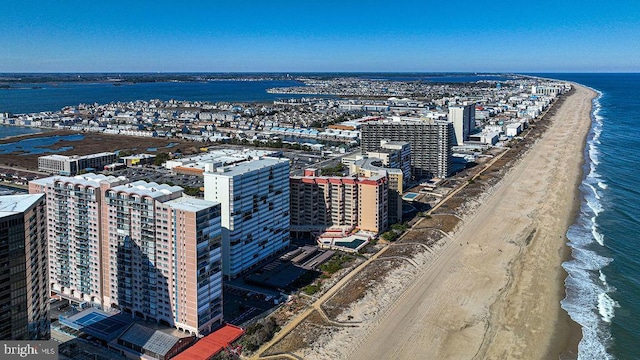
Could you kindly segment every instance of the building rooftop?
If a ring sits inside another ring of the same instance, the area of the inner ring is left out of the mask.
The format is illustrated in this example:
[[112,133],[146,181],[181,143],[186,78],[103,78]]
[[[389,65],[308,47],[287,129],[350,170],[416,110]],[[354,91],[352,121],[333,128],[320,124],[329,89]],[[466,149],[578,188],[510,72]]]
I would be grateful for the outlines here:
[[127,181],[127,178],[123,176],[116,177],[114,176],[106,176],[101,174],[87,173],[88,174],[77,175],[73,177],[61,176],[55,176],[39,179],[32,180],[33,183],[44,186],[44,185],[51,184],[56,181],[62,181],[85,186],[89,186],[98,187],[101,182],[106,182],[112,184],[122,183]]
[[69,316],[60,316],[60,323],[73,329],[78,330],[105,341],[110,341],[114,339],[126,329],[132,321],[131,316],[123,313],[109,313],[93,308],[89,308]]
[[25,194],[23,195],[14,195],[0,196],[0,218],[16,214],[21,213],[27,210],[37,201],[45,194]]
[[201,339],[195,344],[173,358],[177,360],[207,360],[214,356],[227,347],[234,341],[244,334],[244,330],[233,325],[228,324]]
[[362,125],[373,124],[388,124],[411,125],[417,126],[424,125],[443,125],[449,123],[445,120],[441,120],[428,118],[406,117],[394,117],[390,118],[386,118],[381,120],[371,121]]
[[287,163],[290,161],[288,159],[278,158],[264,157],[262,158],[233,165],[221,167],[217,168],[215,172],[205,172],[205,175],[214,175],[218,176],[231,177],[245,173],[276,165],[282,163]]
[[164,203],[164,205],[169,206],[176,209],[195,212],[203,210],[220,203],[189,197],[183,196],[183,197],[171,200]]
[[364,158],[354,161],[354,165],[358,166],[363,169],[368,170],[375,171],[379,172],[379,175],[386,175],[387,173],[394,174],[402,174],[402,169],[389,168],[382,166],[376,164],[382,164],[382,159],[374,157],[367,157],[369,158]]
[[409,142],[401,141],[386,141],[382,144],[381,142],[381,146],[385,146],[402,147],[410,144]]
[[156,157],[156,155],[148,154],[142,153],[144,154],[139,154],[128,156],[122,157],[119,159],[132,159],[130,160],[139,159],[145,159],[152,158]]
[[214,164],[215,167],[256,159],[266,156],[271,156],[279,154],[281,150],[267,150],[245,149],[218,149],[205,154],[171,160],[167,162],[169,168],[179,166],[205,169],[206,164]]
[[154,353],[162,355],[166,355],[181,338],[138,324],[134,323],[119,337],[119,339]]
[[111,152],[104,152],[100,153],[85,155],[71,155],[71,156],[55,154],[43,156],[38,158],[48,159],[61,160],[72,160],[87,159],[97,157],[115,155],[115,153]]
[[122,185],[117,186],[112,188],[112,190],[120,192],[133,193],[137,194],[141,196],[148,196],[154,198],[159,197],[164,195],[168,195],[177,192],[182,192],[183,188],[179,186],[172,186],[165,184],[160,184],[153,182],[147,182],[143,180],[139,180],[134,182]]

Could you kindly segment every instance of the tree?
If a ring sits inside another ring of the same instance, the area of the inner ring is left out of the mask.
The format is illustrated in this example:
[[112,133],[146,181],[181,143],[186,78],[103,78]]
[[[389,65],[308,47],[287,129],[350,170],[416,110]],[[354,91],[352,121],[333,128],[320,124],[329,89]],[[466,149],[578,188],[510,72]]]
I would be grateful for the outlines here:
[[388,231],[382,234],[382,238],[388,241],[393,241],[397,239],[398,237],[397,233],[393,231]]
[[120,150],[118,153],[118,158],[120,158],[130,156],[134,154],[135,153],[131,150]]
[[168,160],[170,159],[170,157],[168,153],[164,153],[164,152],[156,155],[156,157],[154,160],[154,165],[159,166],[160,166]]

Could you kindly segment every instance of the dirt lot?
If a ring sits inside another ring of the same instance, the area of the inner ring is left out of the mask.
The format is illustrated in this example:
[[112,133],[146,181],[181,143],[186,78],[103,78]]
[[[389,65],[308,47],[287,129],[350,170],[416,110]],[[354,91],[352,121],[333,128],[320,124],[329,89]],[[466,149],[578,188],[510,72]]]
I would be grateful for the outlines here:
[[[109,152],[117,150],[130,150],[137,153],[182,152],[184,154],[198,153],[198,148],[204,144],[177,139],[157,138],[146,138],[115,135],[96,133],[82,133],[85,139],[78,141],[60,141],[51,146],[47,146],[47,148],[56,149],[66,146],[72,146],[73,149],[63,152],[55,153],[62,155],[84,155],[102,152]],[[21,151],[8,154],[0,154],[0,165],[4,165],[31,170],[37,170],[37,158],[46,154],[23,155]],[[51,131],[35,134],[31,134],[0,140],[0,144],[12,143],[29,138],[37,138],[78,134],[78,132],[63,130]],[[153,152],[147,151],[147,148],[157,148],[158,152]],[[167,148],[165,147],[171,143],[177,144],[171,147]]]

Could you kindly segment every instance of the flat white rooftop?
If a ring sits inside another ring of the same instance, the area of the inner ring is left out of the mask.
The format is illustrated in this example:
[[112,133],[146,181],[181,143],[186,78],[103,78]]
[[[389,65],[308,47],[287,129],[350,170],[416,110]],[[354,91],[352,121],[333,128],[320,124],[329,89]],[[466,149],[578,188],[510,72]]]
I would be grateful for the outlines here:
[[290,161],[288,159],[276,158],[264,157],[264,158],[248,161],[233,165],[221,167],[217,168],[215,172],[205,172],[205,176],[207,175],[211,175],[227,177],[231,177],[253,171],[283,163],[287,163]]
[[109,152],[104,152],[100,153],[85,155],[74,155],[70,156],[55,154],[43,156],[39,157],[39,159],[43,159],[64,160],[74,160],[87,159],[100,157],[107,156],[115,155],[115,153]]
[[208,201],[200,199],[189,197],[183,197],[171,200],[164,203],[164,205],[169,206],[176,209],[195,212],[203,210],[215,205],[219,204],[218,202]]
[[23,194],[21,195],[14,195],[0,196],[0,218],[24,212],[28,209],[37,201],[45,195],[43,194]]

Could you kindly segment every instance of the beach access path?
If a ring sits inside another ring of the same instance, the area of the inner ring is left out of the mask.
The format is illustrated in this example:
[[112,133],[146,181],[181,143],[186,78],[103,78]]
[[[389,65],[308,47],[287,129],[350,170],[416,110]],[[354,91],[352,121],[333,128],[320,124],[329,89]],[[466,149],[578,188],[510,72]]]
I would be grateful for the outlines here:
[[578,198],[577,189],[582,177],[583,152],[590,125],[591,102],[596,93],[576,84],[576,91],[569,96],[551,119],[552,125],[526,154],[491,191],[477,210],[466,218],[451,240],[453,244],[445,248],[382,317],[376,325],[356,343],[351,344],[349,359],[556,359],[561,355],[575,354],[576,327],[560,307],[560,301],[564,296],[563,282],[566,274],[561,266],[568,253],[566,231],[575,219]]

